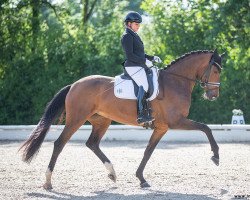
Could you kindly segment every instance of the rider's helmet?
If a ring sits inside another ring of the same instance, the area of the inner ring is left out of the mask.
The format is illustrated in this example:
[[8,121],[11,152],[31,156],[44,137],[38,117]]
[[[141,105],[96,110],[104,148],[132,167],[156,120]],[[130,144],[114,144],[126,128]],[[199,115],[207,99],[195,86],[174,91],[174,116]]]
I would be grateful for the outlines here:
[[142,22],[142,18],[140,14],[137,12],[132,11],[130,12],[126,15],[126,16],[124,20],[125,23],[129,22],[133,22],[140,23]]

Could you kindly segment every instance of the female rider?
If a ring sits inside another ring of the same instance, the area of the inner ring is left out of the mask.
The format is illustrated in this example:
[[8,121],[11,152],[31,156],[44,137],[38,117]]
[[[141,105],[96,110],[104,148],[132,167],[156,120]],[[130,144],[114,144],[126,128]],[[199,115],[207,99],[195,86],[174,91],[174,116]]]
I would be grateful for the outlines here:
[[152,67],[153,65],[152,61],[161,63],[161,59],[157,56],[150,56],[144,53],[144,46],[142,40],[136,32],[140,29],[140,23],[142,22],[142,18],[140,14],[132,11],[127,14],[124,21],[126,28],[122,36],[121,41],[124,52],[125,52],[126,60],[124,63],[125,70],[135,82],[139,88],[137,96],[137,111],[138,115],[137,120],[138,124],[143,124],[146,122],[152,122],[153,118],[150,116],[144,116],[144,107],[146,99],[145,95],[148,91],[148,82],[146,74],[147,68]]

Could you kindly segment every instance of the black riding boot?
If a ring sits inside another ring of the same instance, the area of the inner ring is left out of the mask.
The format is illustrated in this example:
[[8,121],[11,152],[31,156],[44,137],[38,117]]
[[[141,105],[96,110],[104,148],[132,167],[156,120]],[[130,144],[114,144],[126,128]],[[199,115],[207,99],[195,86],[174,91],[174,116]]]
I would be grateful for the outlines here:
[[137,120],[138,124],[142,124],[147,121],[146,117],[144,115],[144,111],[143,107],[144,109],[143,103],[144,103],[143,101],[145,97],[145,93],[146,93],[143,88],[144,87],[140,86],[138,91],[137,98],[137,115],[138,113]]
[[148,110],[144,108],[147,107],[146,97],[146,93],[143,88],[144,87],[140,86],[138,91],[137,100],[137,107],[138,115],[137,120],[138,124],[144,124],[146,122],[150,122],[154,119],[152,117],[148,115]]

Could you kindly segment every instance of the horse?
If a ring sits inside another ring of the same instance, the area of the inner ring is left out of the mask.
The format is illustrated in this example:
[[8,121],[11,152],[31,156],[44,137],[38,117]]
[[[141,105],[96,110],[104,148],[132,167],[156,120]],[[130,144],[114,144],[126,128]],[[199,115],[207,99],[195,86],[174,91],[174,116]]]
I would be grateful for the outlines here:
[[[38,152],[51,125],[60,117],[65,116],[65,126],[62,132],[54,144],[53,152],[47,169],[45,174],[46,178],[46,183],[42,186],[46,189],[52,189],[51,177],[58,157],[60,153],[73,134],[87,121],[91,123],[92,127],[92,131],[86,143],[86,144],[102,162],[108,171],[108,176],[112,181],[116,182],[116,174],[112,163],[102,151],[99,146],[101,140],[113,120],[114,121],[129,125],[139,126],[136,121],[137,117],[136,100],[122,99],[115,97],[113,89],[114,85],[114,78],[100,75],[91,75],[78,80],[72,84],[66,86],[59,91],[47,105],[45,110],[38,124],[28,139],[22,145],[18,151],[22,150],[22,160],[29,163]],[[154,119],[154,129],[144,153],[143,157],[136,172],[136,177],[139,179],[141,188],[150,187],[143,175],[143,171],[157,144],[169,129],[200,130],[205,133],[210,144],[213,155],[210,159],[217,165],[219,165],[219,148],[212,134],[211,130],[207,125],[188,119],[189,110],[191,103],[191,94],[196,83],[198,82],[204,90],[204,98],[211,101],[215,100],[219,95],[221,64],[223,55],[219,55],[217,50],[212,51],[206,50],[199,50],[185,54],[172,62],[166,67],[159,70],[159,95],[151,102],[152,112]]]

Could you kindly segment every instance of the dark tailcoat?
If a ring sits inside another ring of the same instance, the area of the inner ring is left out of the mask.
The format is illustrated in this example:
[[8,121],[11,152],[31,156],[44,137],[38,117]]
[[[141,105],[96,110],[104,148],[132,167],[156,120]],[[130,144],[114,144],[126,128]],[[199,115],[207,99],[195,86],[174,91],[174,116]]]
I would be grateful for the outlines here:
[[141,39],[138,34],[137,34],[130,29],[128,28],[126,28],[126,29],[122,36],[121,41],[122,46],[125,52],[126,58],[126,60],[124,64],[125,67],[136,66],[147,67],[145,63],[146,62],[146,58],[151,61],[153,60],[153,56],[148,56],[150,55],[145,54],[144,49],[144,45]]

